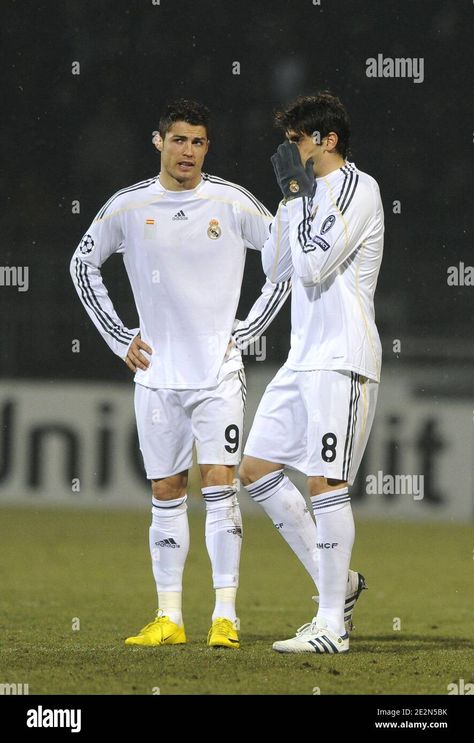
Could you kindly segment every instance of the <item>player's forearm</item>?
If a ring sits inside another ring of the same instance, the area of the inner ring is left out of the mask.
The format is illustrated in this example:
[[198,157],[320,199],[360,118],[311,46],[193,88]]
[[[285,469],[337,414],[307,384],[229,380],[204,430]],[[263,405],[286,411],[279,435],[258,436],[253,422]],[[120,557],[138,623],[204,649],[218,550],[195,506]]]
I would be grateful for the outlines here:
[[114,308],[102,279],[100,269],[88,263],[74,254],[70,266],[71,276],[79,297],[93,323],[112,351],[121,358],[125,360],[130,344],[139,331],[138,328],[128,329],[120,319]]
[[314,208],[311,200],[306,198],[298,198],[288,202],[289,226],[291,252],[295,273],[306,286],[316,285],[326,281],[359,248],[374,229],[377,212],[376,194],[373,188],[367,187],[363,190],[359,189],[347,208],[340,209],[331,202],[326,208]]
[[332,234],[331,242],[317,232],[314,228],[313,220],[307,200],[295,199],[289,206],[289,229],[292,261],[295,273],[305,286],[314,286],[326,281],[349,255],[351,251],[348,230],[337,227]]
[[291,290],[291,280],[287,280],[276,284],[267,280],[263,288],[261,294],[252,307],[246,319],[242,321],[238,322],[232,333],[232,338],[239,349],[243,350],[263,334],[266,329],[271,323],[282,307]]
[[[302,248],[301,243],[297,240],[292,241],[292,258],[295,274],[302,282],[304,286],[316,286],[326,281],[331,275],[335,273],[346,258],[346,251],[337,250],[337,245],[330,255],[331,260],[327,260],[322,249],[318,246],[307,244],[306,249]],[[330,246],[326,249],[329,250]]]

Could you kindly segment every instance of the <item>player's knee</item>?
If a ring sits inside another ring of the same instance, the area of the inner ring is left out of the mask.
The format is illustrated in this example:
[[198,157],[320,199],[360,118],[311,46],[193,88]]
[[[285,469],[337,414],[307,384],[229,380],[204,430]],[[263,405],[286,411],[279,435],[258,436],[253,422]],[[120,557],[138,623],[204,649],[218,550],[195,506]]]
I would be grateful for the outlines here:
[[239,477],[242,484],[245,487],[252,484],[272,471],[279,468],[279,465],[276,466],[264,460],[258,459],[254,457],[244,456],[239,469]]
[[309,491],[310,496],[316,496],[321,495],[334,489],[342,488],[348,485],[347,481],[338,480],[321,476],[313,476],[308,479]]
[[182,474],[165,478],[152,480],[151,483],[153,497],[159,500],[170,500],[177,499],[184,496],[186,492],[187,481],[187,477]]
[[224,485],[232,485],[235,478],[235,466],[231,465],[200,465],[202,483],[203,487],[210,487]]
[[240,465],[238,474],[240,479],[241,483],[244,487],[253,483],[257,479],[254,468],[251,463],[249,457],[244,456]]

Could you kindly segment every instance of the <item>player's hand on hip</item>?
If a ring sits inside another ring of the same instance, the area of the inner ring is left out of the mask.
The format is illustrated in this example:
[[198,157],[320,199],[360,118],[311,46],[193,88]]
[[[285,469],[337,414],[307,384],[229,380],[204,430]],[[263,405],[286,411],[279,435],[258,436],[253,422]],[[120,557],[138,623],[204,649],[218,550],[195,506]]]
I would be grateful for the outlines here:
[[124,360],[129,369],[133,372],[135,372],[139,369],[146,370],[150,364],[150,360],[145,357],[141,352],[141,349],[150,355],[153,353],[152,349],[141,339],[140,334],[138,334],[133,340],[128,350],[127,355]]
[[271,158],[272,163],[278,183],[286,200],[306,196],[311,196],[314,184],[313,161],[309,158],[304,168],[302,164],[298,148],[296,144],[287,140],[278,147],[277,151]]

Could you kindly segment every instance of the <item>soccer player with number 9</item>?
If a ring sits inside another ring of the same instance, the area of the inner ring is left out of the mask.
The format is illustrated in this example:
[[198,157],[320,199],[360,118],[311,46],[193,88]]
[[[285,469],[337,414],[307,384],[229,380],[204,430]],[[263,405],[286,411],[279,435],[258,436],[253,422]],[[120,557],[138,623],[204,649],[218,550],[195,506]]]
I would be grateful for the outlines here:
[[[209,110],[200,103],[181,99],[169,105],[161,116],[158,131],[153,133],[153,142],[161,157],[161,174],[117,192],[102,208],[76,250],[71,263],[71,274],[81,301],[105,341],[135,374],[135,408],[140,446],[152,488],[152,522],[149,535],[153,572],[158,594],[158,615],[137,634],[126,639],[127,646],[156,646],[186,643],[182,611],[182,577],[189,546],[186,490],[195,442],[206,509],[206,543],[211,563],[216,599],[207,641],[211,647],[239,648],[235,607],[242,533],[235,468],[239,464],[246,388],[241,351],[262,334],[291,292],[289,279],[275,285],[268,279],[245,321],[236,320],[247,248],[261,251],[269,233],[271,215],[253,195],[240,186],[201,172],[209,144]],[[118,317],[102,280],[100,267],[112,253],[122,253],[139,315],[140,327],[129,331]]]

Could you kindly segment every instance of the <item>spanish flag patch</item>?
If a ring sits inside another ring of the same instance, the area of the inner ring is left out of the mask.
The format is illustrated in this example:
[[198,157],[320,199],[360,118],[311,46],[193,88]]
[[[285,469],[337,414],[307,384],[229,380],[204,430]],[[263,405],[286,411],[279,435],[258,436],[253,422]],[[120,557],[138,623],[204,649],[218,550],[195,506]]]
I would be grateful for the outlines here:
[[144,239],[153,239],[155,236],[156,227],[155,220],[150,218],[151,219],[146,219],[146,221],[144,227]]

